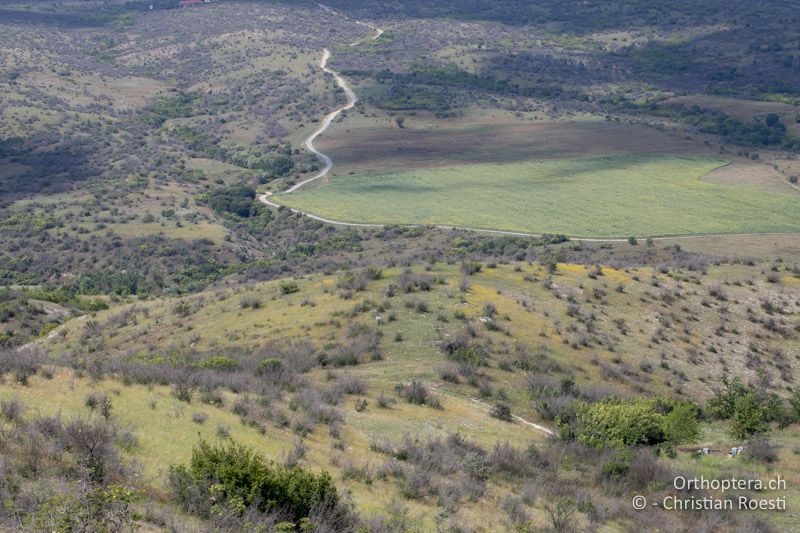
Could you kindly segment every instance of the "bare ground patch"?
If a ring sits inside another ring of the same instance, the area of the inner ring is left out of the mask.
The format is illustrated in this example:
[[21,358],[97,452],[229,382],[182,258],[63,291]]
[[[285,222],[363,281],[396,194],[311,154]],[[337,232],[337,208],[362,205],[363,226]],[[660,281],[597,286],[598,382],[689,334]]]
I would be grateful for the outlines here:
[[791,257],[798,257],[800,253],[800,235],[794,234],[774,234],[772,235],[739,235],[699,237],[691,239],[680,239],[673,241],[667,240],[661,241],[661,244],[668,245],[674,244],[689,252],[697,252],[725,257],[764,259],[771,259]]
[[462,128],[457,122],[441,129],[415,128],[412,123],[402,129],[385,124],[359,122],[355,125],[347,119],[337,124],[319,140],[320,148],[334,159],[335,174],[415,168],[429,168],[476,163],[507,162],[540,159],[555,159],[606,155],[610,156],[662,152],[711,155],[710,149],[671,132],[645,126],[593,120],[538,122],[518,122],[474,124]]
[[751,162],[741,162],[737,161],[713,170],[701,178],[707,182],[725,185],[751,186],[766,190],[785,192],[795,190],[789,183],[782,174],[767,164]]

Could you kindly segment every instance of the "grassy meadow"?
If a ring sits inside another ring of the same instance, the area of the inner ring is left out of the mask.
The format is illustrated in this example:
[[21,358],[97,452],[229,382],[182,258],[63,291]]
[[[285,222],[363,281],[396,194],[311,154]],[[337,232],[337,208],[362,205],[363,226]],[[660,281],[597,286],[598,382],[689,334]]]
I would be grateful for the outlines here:
[[701,181],[701,177],[726,163],[715,159],[659,154],[518,162],[506,164],[484,164],[357,175],[339,176],[317,187],[276,197],[279,202],[335,220],[378,223],[436,224],[589,237],[679,235],[726,233],[785,232],[800,231],[800,200],[793,194],[763,192],[751,187],[722,185]]

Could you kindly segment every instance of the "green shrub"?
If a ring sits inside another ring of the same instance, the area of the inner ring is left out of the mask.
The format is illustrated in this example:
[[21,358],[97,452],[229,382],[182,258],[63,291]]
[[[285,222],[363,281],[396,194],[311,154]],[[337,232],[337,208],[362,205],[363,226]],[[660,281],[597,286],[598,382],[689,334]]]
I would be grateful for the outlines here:
[[80,310],[91,312],[105,310],[109,308],[108,304],[104,301],[100,299],[93,299],[89,300],[77,300],[76,305]]
[[510,409],[507,405],[503,404],[495,404],[492,408],[490,413],[492,417],[508,422],[513,422],[513,416]]
[[678,402],[669,413],[663,416],[662,424],[665,440],[673,444],[688,443],[694,442],[698,439],[700,432],[698,418],[698,408],[693,403],[687,402]]
[[59,324],[54,322],[50,322],[45,324],[44,324],[41,329],[39,335],[41,337],[47,337],[47,335],[55,329],[58,325]]
[[254,188],[246,185],[234,185],[220,187],[203,194],[198,197],[198,201],[205,203],[220,215],[230,214],[243,218],[258,216],[262,210],[261,204],[256,199],[256,192]]
[[235,443],[216,446],[203,441],[193,450],[189,466],[173,466],[170,471],[170,479],[173,496],[187,510],[200,502],[192,501],[200,497],[208,504],[221,498],[242,512],[253,505],[263,512],[280,510],[290,514],[296,522],[308,517],[312,510],[321,505],[334,506],[338,505],[338,493],[328,473],[315,474],[299,467],[286,467],[268,460],[242,445]]
[[484,481],[489,477],[490,467],[485,455],[472,451],[466,453],[461,463],[462,469],[471,477],[477,480]]
[[564,437],[576,439],[586,445],[597,448],[621,448],[625,446],[675,444],[695,441],[699,434],[698,408],[690,402],[648,398],[624,400],[616,398],[611,398],[592,404],[581,401],[574,401],[567,411],[559,417],[559,426]]
[[245,295],[240,298],[240,307],[244,309],[251,308],[255,310],[261,308],[262,303],[260,298],[256,295]]
[[363,270],[365,276],[370,280],[379,280],[383,278],[383,271],[379,267],[369,266]]
[[92,393],[86,397],[85,402],[86,407],[93,411],[99,411],[106,420],[110,419],[112,410],[112,403],[110,398],[103,392],[99,392],[97,393]]
[[483,265],[476,261],[467,261],[465,260],[462,264],[460,269],[462,273],[466,275],[466,276],[470,276],[475,274],[481,272]]
[[193,110],[193,105],[198,96],[197,94],[181,92],[173,96],[160,98],[146,108],[145,122],[155,126],[160,126],[166,121],[170,119],[187,117],[192,116]]
[[440,344],[440,348],[447,358],[458,363],[466,363],[478,366],[486,366],[488,362],[488,353],[484,346],[474,340],[469,329],[464,329],[455,333],[448,339],[444,341]]
[[743,439],[758,434],[765,433],[768,429],[768,415],[766,407],[758,396],[754,392],[750,392],[736,400],[734,407],[733,418],[732,434],[737,438]]
[[284,280],[279,283],[280,290],[282,294],[286,295],[298,292],[300,290],[296,282],[292,280]]
[[600,472],[600,478],[603,480],[620,480],[626,477],[630,469],[629,458],[621,455],[616,455],[604,464],[603,465]]
[[248,168],[256,170],[261,170],[265,172],[268,178],[282,177],[288,175],[294,167],[294,163],[289,155],[282,154],[259,157],[254,157],[248,158],[247,164]]
[[732,382],[723,377],[722,381],[724,388],[716,390],[713,397],[709,400],[706,409],[710,415],[718,418],[729,419],[733,417],[736,400],[748,393],[748,388],[743,384],[739,378],[735,378]]
[[788,400],[789,406],[789,413],[794,421],[800,421],[800,390],[795,390]]
[[643,444],[654,444],[663,441],[664,437],[661,423],[661,416],[656,409],[656,401],[647,399],[625,401],[614,399],[610,399],[590,405],[583,402],[576,402],[575,409],[576,436],[578,441],[589,446],[598,448],[609,447],[619,447]]
[[259,364],[259,374],[274,374],[280,372],[284,369],[284,364],[282,360],[277,358],[264,358]]
[[[89,487],[83,490],[73,490],[69,492],[51,492],[39,495],[40,499],[30,513],[25,516],[25,531],[96,531],[100,532],[121,531],[133,531],[137,529],[136,525],[138,514],[135,510],[135,504],[142,499],[143,493],[138,490],[115,484],[107,486]],[[56,523],[58,529],[53,528]]]
[[177,315],[183,317],[188,316],[191,312],[191,307],[189,303],[183,301],[176,304],[173,308],[173,312]]
[[731,381],[723,378],[723,388],[716,391],[714,397],[709,400],[706,409],[712,416],[733,420],[731,431],[736,438],[745,438],[758,434],[766,432],[770,422],[777,420],[784,416],[791,416],[791,412],[787,412],[781,399],[773,393],[769,393],[746,386],[737,378]]

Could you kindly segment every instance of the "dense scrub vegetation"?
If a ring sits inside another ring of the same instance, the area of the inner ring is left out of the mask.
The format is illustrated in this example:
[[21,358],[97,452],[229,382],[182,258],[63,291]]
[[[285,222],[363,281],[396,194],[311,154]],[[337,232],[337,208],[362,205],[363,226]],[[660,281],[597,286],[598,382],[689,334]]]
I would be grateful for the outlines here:
[[11,398],[0,403],[4,423],[3,446],[3,482],[0,486],[4,503],[0,516],[0,524],[13,530],[38,531],[121,531],[133,526],[143,516],[134,506],[143,499],[143,492],[135,486],[135,467],[122,459],[121,450],[137,446],[136,435],[99,415],[85,415],[63,418],[59,415],[28,415],[28,406]]
[[560,421],[565,426],[567,436],[576,438],[579,442],[595,448],[607,448],[644,445],[657,445],[665,442],[672,445],[695,441],[698,436],[697,407],[689,403],[661,402],[657,399],[639,399],[628,402],[613,398],[589,405],[584,402],[577,402],[570,407],[571,412]]
[[[391,17],[400,15],[413,18],[451,18],[496,21],[511,25],[527,25],[547,28],[548,32],[578,35],[617,31],[634,31],[643,27],[653,27],[663,31],[674,31],[692,27],[716,25],[723,26],[720,30],[687,42],[669,43],[652,43],[643,47],[630,46],[623,49],[619,57],[641,75],[682,86],[700,86],[727,93],[781,93],[799,95],[800,81],[797,72],[798,65],[797,44],[787,32],[788,25],[797,22],[797,14],[787,5],[779,2],[757,3],[738,1],[733,5],[729,2],[711,2],[699,7],[693,2],[674,0],[656,5],[645,2],[625,2],[581,1],[552,3],[519,1],[507,2],[483,2],[468,0],[453,2],[425,2],[408,0],[400,2],[329,2],[332,7],[365,17]],[[770,16],[764,16],[764,9],[770,10]],[[754,61],[747,60],[752,54]]]
[[[209,409],[225,409],[268,440],[276,432],[299,440],[276,464],[228,441],[236,431],[219,425],[215,442],[197,446],[194,460],[173,470],[172,494],[184,512],[194,513],[223,530],[277,523],[302,527],[309,521],[364,520],[378,531],[395,518],[357,519],[345,507],[293,510],[278,487],[289,478],[316,488],[320,479],[296,469],[322,466],[332,474],[323,485],[342,495],[345,487],[386,487],[418,505],[444,504],[452,521],[512,479],[516,490],[501,499],[508,523],[523,527],[542,526],[567,515],[569,523],[626,523],[634,518],[627,505],[611,505],[637,491],[667,491],[669,476],[691,474],[687,460],[708,443],[710,428],[719,433],[711,447],[744,446],[746,455],[730,465],[751,470],[778,460],[772,438],[783,438],[798,421],[797,396],[770,392],[793,384],[791,365],[782,352],[797,335],[795,302],[782,296],[793,284],[766,279],[761,266],[686,264],[620,271],[565,265],[544,254],[536,263],[499,264],[468,259],[450,265],[429,260],[419,268],[370,267],[343,272],[326,279],[283,279],[261,287],[233,288],[172,300],[166,305],[141,303],[110,311],[51,341],[59,362],[99,381],[115,376],[130,387],[166,387],[175,402],[193,411],[191,424],[205,425]],[[456,432],[424,437],[367,433],[369,452],[355,444],[364,417],[464,417],[465,404],[484,422],[506,425],[516,435],[530,430],[514,416],[521,412],[560,432],[529,445],[474,440]],[[247,321],[287,320],[308,339],[276,342],[270,329],[242,344],[234,325]],[[5,358],[5,374],[31,387],[47,369],[33,353],[25,359]],[[457,243],[465,250],[502,250],[513,258],[529,241],[510,237],[487,243],[475,237]],[[715,379],[713,374],[741,364],[750,371],[749,381]],[[306,461],[319,438],[330,439],[330,457]],[[764,300],[761,310],[747,309],[743,297],[756,285]],[[597,481],[604,499],[584,482],[585,492],[570,490],[576,475]],[[756,276],[750,282],[715,284],[722,272]],[[135,331],[147,331],[154,342],[147,351],[136,350]],[[730,514],[721,519],[729,526],[748,527],[747,517]],[[405,351],[420,339],[435,346],[433,353],[413,348],[411,360]],[[207,333],[212,326],[231,321],[225,337]],[[634,321],[630,313],[655,313],[653,324]],[[378,372],[392,375],[389,384],[361,378]],[[711,515],[692,514],[687,521],[702,528]],[[87,401],[100,414],[107,404],[101,396]],[[420,380],[413,357],[429,361]],[[657,244],[623,245],[657,253]],[[476,398],[488,405],[485,412],[466,398]],[[736,348],[746,338],[759,339],[743,349]],[[610,348],[611,359],[595,355]]]
[[755,120],[750,123],[736,119],[722,111],[702,108],[698,106],[689,107],[670,105],[649,104],[645,106],[638,106],[625,103],[620,109],[638,114],[647,113],[659,116],[673,118],[695,126],[699,131],[720,136],[727,141],[738,145],[754,147],[774,147],[796,152],[800,149],[800,141],[788,135],[786,127],[778,114],[768,114],[762,119]]
[[[640,125],[694,141],[693,148],[726,154],[730,143],[750,158],[791,165],[797,145],[796,99],[800,94],[796,9],[789,2],[585,1],[325,2],[333,8],[391,29],[379,39],[348,47],[367,30],[310,2],[217,2],[180,11],[166,1],[27,5],[7,0],[0,11],[0,355],[0,529],[33,531],[415,531],[566,531],[641,528],[642,516],[629,506],[634,493],[657,499],[676,492],[669,483],[676,475],[763,478],[777,469],[797,478],[795,437],[800,414],[795,351],[800,328],[800,270],[793,240],[677,241],[571,242],[564,236],[494,236],[424,227],[340,228],[259,203],[259,193],[282,190],[319,170],[320,163],[298,143],[342,97],[317,68],[321,48],[333,50],[332,66],[350,78],[362,101],[330,130],[342,135],[377,124],[397,132],[473,127],[477,116],[519,120],[518,126],[588,117],[587,121]],[[668,513],[655,508],[646,521],[654,531],[784,530],[794,515],[716,512]],[[685,105],[679,95],[713,98]]]
[[231,214],[243,218],[248,218],[252,216],[256,216],[266,209],[256,199],[256,192],[254,188],[242,185],[218,188],[208,192],[203,195],[200,200],[207,203],[213,210],[222,215],[227,214]]
[[[340,508],[339,495],[328,473],[314,474],[296,466],[288,467],[272,463],[243,446],[233,443],[226,446],[214,446],[202,441],[193,452],[190,467],[178,466],[170,471],[170,484],[175,497],[185,509],[208,519],[213,517],[231,527],[237,525],[247,531],[280,523],[283,530],[322,528],[340,530],[349,529],[347,509]],[[247,515],[242,524],[238,516]]]

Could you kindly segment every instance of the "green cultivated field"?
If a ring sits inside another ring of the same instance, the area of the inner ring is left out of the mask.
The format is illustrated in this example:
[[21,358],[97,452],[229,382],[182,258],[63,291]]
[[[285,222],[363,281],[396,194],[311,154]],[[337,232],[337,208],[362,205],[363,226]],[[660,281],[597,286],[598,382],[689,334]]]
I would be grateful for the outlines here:
[[379,223],[439,224],[540,233],[561,233],[576,236],[639,236],[800,231],[800,197],[792,193],[769,192],[746,186],[731,186],[708,183],[699,179],[706,173],[726,163],[720,160],[659,154],[534,161],[505,164],[482,164],[334,177],[329,183],[287,195],[277,195],[278,202],[336,220]]

